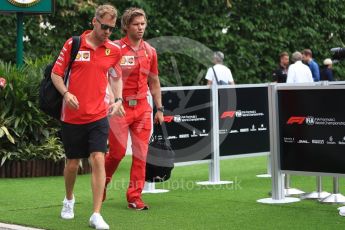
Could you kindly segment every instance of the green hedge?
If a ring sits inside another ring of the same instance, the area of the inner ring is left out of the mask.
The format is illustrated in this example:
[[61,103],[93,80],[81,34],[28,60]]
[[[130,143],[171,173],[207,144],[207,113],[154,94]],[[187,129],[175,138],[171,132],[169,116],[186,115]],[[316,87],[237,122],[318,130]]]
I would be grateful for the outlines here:
[[[65,40],[73,34],[79,34],[85,29],[91,28],[90,23],[93,16],[95,6],[101,3],[111,2],[118,8],[120,17],[125,8],[132,6],[142,7],[148,14],[148,27],[145,38],[149,39],[164,36],[177,36],[186,37],[199,42],[213,50],[222,50],[225,54],[225,64],[229,66],[233,73],[236,83],[253,83],[270,81],[272,70],[276,68],[278,60],[278,54],[282,51],[292,52],[306,48],[312,48],[316,60],[320,65],[324,59],[330,57],[330,47],[343,47],[345,38],[345,0],[324,0],[320,1],[312,0],[287,0],[283,1],[267,0],[168,0],[161,1],[153,0],[110,1],[96,0],[56,0],[56,12],[52,15],[25,16],[25,35],[31,40],[24,43],[25,55],[34,58],[49,54],[58,54]],[[205,84],[203,80],[195,82],[200,72],[206,70],[210,63],[204,63],[200,65],[189,57],[173,53],[167,53],[159,56],[159,67],[163,85],[179,85],[178,75],[181,75],[181,84],[186,85]],[[0,59],[7,61],[15,61],[15,47],[16,29],[15,15],[0,15],[0,23],[4,32],[0,34]],[[341,63],[335,65],[335,78],[340,79],[345,79],[345,66]],[[117,40],[121,35],[117,28],[112,38]],[[46,25],[48,22],[56,28],[40,27],[40,23]],[[116,26],[120,26],[119,19]]]
[[38,101],[39,84],[43,76],[42,69],[51,58],[47,57],[43,57],[34,61],[29,59],[25,61],[25,65],[18,70],[13,64],[0,61],[0,76],[7,80],[7,86],[0,93],[0,153],[1,165],[7,160],[48,159],[59,160],[65,157],[58,134],[59,126],[58,122],[51,119],[39,110]]

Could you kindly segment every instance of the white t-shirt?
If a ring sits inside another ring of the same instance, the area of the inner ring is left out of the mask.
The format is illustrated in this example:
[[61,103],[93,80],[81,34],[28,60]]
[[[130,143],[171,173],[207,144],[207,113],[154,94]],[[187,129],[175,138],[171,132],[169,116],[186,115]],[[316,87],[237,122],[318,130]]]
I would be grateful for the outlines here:
[[[221,64],[217,64],[213,66],[213,67],[216,73],[218,80],[219,81],[223,81],[229,84],[229,82],[234,82],[232,75],[232,74],[229,68]],[[214,77],[214,73],[212,69],[213,68],[209,68],[206,75],[205,79],[209,80],[210,81],[216,81],[216,78]]]
[[286,83],[304,83],[313,82],[312,74],[309,67],[301,62],[302,61],[297,61],[296,63],[289,66],[288,72],[287,79]]

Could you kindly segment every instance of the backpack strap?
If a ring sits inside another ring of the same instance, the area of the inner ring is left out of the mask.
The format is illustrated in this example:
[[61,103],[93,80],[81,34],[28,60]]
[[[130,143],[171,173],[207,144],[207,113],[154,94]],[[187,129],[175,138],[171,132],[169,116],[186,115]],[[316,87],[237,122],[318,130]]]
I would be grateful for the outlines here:
[[217,84],[218,86],[219,84],[218,77],[217,76],[213,66],[212,65],[212,69],[214,73],[214,74]]
[[70,55],[70,59],[67,70],[65,73],[64,80],[65,86],[68,80],[71,69],[72,64],[74,61],[78,53],[80,47],[81,41],[81,40],[80,36],[73,36],[72,39],[72,46]]

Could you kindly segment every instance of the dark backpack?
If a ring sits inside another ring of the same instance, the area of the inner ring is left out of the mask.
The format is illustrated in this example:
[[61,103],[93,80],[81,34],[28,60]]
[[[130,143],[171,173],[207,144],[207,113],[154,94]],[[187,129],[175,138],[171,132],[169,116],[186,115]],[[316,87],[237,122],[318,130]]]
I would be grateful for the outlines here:
[[[63,97],[60,93],[55,87],[52,81],[51,76],[52,70],[57,58],[53,62],[47,65],[44,70],[44,77],[40,84],[39,95],[39,106],[42,111],[48,115],[56,119],[60,120],[62,107]],[[71,57],[67,70],[64,75],[64,84],[66,85],[68,79],[72,64],[77,56],[80,46],[80,36],[72,36],[72,48],[70,53]]]

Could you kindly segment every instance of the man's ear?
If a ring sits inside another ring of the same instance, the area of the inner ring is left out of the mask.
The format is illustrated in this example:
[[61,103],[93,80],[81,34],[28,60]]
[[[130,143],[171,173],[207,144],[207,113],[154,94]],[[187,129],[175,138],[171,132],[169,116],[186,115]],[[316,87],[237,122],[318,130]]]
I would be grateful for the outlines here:
[[94,27],[96,23],[97,22],[95,17],[94,16],[91,22],[92,26]]
[[125,33],[127,33],[129,25],[127,25],[123,28],[125,28]]

